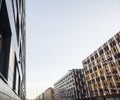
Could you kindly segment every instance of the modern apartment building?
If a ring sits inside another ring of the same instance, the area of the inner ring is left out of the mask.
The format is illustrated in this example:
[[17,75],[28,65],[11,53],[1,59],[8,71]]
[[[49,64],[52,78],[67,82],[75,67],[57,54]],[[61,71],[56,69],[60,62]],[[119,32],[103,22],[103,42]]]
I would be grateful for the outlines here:
[[73,70],[69,70],[67,74],[65,75],[58,81],[54,84],[55,96],[55,100],[84,100],[87,96],[87,92],[84,78],[83,71],[82,69],[71,69]]
[[46,91],[45,89],[44,96],[44,100],[55,100],[54,97],[54,89],[52,87],[48,88]]
[[88,90],[88,97],[90,98],[101,97],[101,100],[103,100],[105,98],[111,98],[110,100],[113,98],[117,98],[115,99],[118,100],[120,99],[120,32],[118,32],[118,33],[106,42],[100,47],[89,56],[83,61],[84,73],[86,81],[86,83]]
[[25,86],[26,78],[26,59],[25,61],[26,55],[26,39],[25,16],[25,0],[0,0],[0,100],[25,100],[26,90],[26,84]]

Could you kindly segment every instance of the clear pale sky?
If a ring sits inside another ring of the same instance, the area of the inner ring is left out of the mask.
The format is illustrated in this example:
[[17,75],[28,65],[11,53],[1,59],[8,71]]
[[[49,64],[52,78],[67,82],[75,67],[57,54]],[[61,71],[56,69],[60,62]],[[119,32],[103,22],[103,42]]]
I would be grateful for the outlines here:
[[82,61],[99,47],[110,38],[120,31],[120,0],[26,0],[26,17],[27,49],[26,63],[27,71],[27,85],[26,83],[27,89],[27,97],[30,98],[34,98],[43,92],[49,87],[53,87],[53,84],[58,80],[65,74],[66,74],[68,70],[75,68],[82,68]]

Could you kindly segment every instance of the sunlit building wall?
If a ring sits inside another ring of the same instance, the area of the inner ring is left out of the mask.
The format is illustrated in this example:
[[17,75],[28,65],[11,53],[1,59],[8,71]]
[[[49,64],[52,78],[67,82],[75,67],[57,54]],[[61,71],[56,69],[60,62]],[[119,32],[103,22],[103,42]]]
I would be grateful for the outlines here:
[[26,41],[26,30],[25,25],[26,27],[25,18],[25,0],[0,0],[0,100],[25,100],[26,96],[26,84],[25,86],[26,80]]
[[55,100],[54,97],[54,89],[52,87],[48,88],[46,91],[45,89],[44,96],[44,100]]
[[117,33],[117,34],[106,42],[94,52],[83,61],[84,73],[88,90],[88,97],[96,97],[100,96],[107,97],[119,97],[120,93],[120,32]]

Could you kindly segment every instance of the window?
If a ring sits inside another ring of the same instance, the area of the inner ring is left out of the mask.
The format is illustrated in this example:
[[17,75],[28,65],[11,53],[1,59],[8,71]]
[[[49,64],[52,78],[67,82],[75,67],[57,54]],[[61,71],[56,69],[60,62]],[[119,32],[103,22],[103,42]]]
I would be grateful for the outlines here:
[[100,94],[103,94],[103,89],[101,89],[99,90]]
[[2,34],[0,32],[0,51],[1,53],[2,43]]
[[116,84],[119,89],[120,87],[120,82],[116,82],[118,83]]
[[105,77],[103,76],[102,75],[101,80],[105,80]]
[[105,46],[104,49],[106,51],[110,50],[109,49],[108,46]]
[[103,50],[101,49],[99,52],[100,56],[101,55],[103,54]]
[[18,6],[18,1],[16,0],[12,0],[13,6],[13,10],[15,23],[16,30],[17,42],[19,41],[19,15],[18,8],[19,4]]
[[3,76],[7,79],[8,75],[8,69],[9,57],[10,45],[10,41],[9,37],[5,37],[1,35],[3,34],[0,34],[0,71]]
[[120,63],[120,53],[116,53],[118,54],[114,55],[114,58],[118,60],[118,63]]
[[20,94],[20,75],[18,69],[18,65],[16,55],[15,58],[14,68],[14,72],[13,85],[13,90],[18,94]]
[[107,59],[108,61],[108,62],[112,60],[112,57],[111,57]]
[[94,59],[93,55],[91,58],[91,61],[95,60]]
[[118,43],[120,43],[120,36],[116,38]]
[[101,65],[98,65],[98,69],[102,68],[101,67]]
[[0,12],[0,72],[3,77],[3,79],[8,80],[8,71],[9,57],[10,48],[11,34],[9,24],[9,22],[6,9],[5,3],[3,0]]
[[94,68],[93,66],[94,71],[98,70],[97,69],[96,65]]
[[2,1],[3,0],[0,0],[0,8],[1,10]]
[[97,80],[95,81],[100,82],[100,78],[99,77],[95,79]]
[[92,69],[90,69],[90,73],[92,73]]
[[13,7],[14,19],[16,23],[17,15],[17,5],[16,0],[12,0]]
[[116,44],[114,40],[113,39],[113,38],[109,40],[111,48],[112,46],[113,48]]
[[95,55],[95,58],[99,57],[98,56],[97,52]]
[[95,83],[95,79],[93,79],[92,82],[93,85]]
[[13,90],[16,90],[16,71],[17,67],[16,69],[17,65],[17,60],[15,55],[14,69],[14,73],[13,86]]
[[14,53],[12,44],[11,42],[10,51],[9,64],[8,78],[8,83],[11,88],[12,88],[13,84],[13,80],[14,68],[14,56],[15,58]]
[[15,79],[16,83],[16,87],[15,85],[16,89],[16,93],[18,94],[18,87],[19,83],[18,85],[19,79],[18,67],[17,69],[16,67],[16,81]]

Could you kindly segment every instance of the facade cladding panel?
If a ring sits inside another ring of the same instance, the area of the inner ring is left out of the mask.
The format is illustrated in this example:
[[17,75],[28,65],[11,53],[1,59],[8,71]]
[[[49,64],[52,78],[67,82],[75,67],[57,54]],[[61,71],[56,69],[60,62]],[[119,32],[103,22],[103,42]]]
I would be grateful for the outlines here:
[[26,78],[26,56],[26,36],[25,19],[25,0],[0,0],[0,100],[25,100],[26,94],[26,84],[25,86]]
[[73,69],[71,70],[57,82],[54,84],[55,98],[55,100],[84,100],[86,98],[87,92],[84,78],[83,71],[82,69]]
[[100,96],[107,97],[116,97],[120,95],[120,32],[118,32],[115,36],[110,39],[105,43],[102,46],[89,56],[83,61],[84,71],[86,82],[89,92],[88,90],[88,97],[96,97]]

